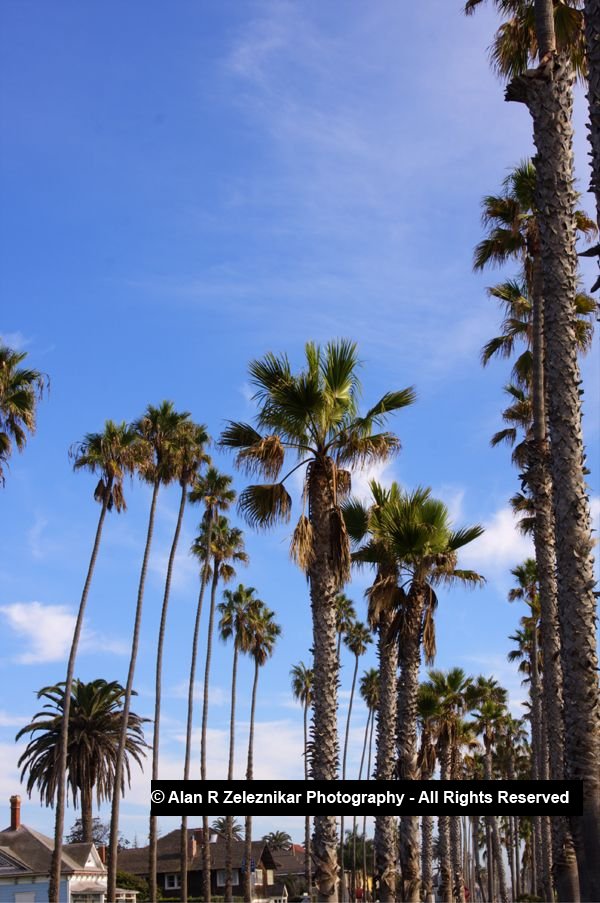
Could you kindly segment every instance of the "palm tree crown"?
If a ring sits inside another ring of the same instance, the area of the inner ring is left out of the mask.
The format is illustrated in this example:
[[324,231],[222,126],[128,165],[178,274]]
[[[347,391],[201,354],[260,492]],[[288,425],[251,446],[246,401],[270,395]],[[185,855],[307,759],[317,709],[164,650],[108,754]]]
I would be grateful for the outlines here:
[[0,341],[0,483],[4,483],[4,467],[10,457],[14,443],[18,451],[22,451],[26,445],[27,435],[35,433],[36,405],[47,384],[47,379],[40,371],[20,366],[28,355],[24,352],[17,352]]
[[[122,702],[126,690],[118,683],[99,679],[87,683],[77,680],[73,682],[69,714],[67,754],[67,780],[75,806],[81,798],[84,815],[91,815],[91,801],[94,790],[98,804],[111,798],[115,790],[115,766],[123,713]],[[64,682],[39,690],[38,697],[47,700],[42,711],[37,713],[29,724],[22,728],[17,735],[17,740],[27,733],[33,735],[18,763],[22,770],[22,780],[27,774],[27,791],[29,795],[36,786],[45,805],[53,806],[58,778],[57,746],[59,742],[64,701]],[[126,753],[120,793],[125,793],[125,782],[130,783],[130,759],[141,766],[146,746],[142,726],[146,719],[130,711],[128,719]]]

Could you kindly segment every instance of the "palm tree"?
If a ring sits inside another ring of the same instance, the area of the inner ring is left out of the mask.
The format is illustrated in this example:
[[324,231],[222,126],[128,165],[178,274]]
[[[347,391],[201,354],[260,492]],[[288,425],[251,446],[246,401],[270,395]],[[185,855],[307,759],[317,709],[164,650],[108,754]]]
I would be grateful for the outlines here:
[[335,600],[336,631],[337,635],[337,650],[338,662],[341,662],[341,644],[342,640],[354,623],[356,619],[356,612],[353,601],[345,594],[341,592],[336,595]]
[[[231,477],[220,473],[213,467],[209,467],[206,474],[197,478],[189,495],[189,502],[194,503],[201,503],[205,508],[201,528],[205,541],[205,550],[202,557],[203,562],[193,635],[190,672],[188,683],[188,697],[183,780],[189,780],[190,772],[195,680],[199,633],[204,595],[210,571],[211,556],[208,551],[212,541],[213,524],[220,511],[226,511],[235,499],[235,493],[231,488]],[[183,815],[181,823],[180,850],[181,867],[180,874],[181,899],[183,903],[187,903],[188,888],[187,877],[188,846],[187,833],[187,815]]]
[[[517,579],[517,586],[509,591],[508,601],[523,600],[527,604],[530,614],[519,619],[523,628],[508,638],[518,643],[518,648],[508,653],[508,661],[522,660],[519,670],[528,675],[530,699],[532,772],[533,780],[547,780],[549,776],[548,726],[542,704],[542,677],[543,657],[539,648],[540,618],[541,613],[537,567],[535,560],[530,558],[511,570],[511,574]],[[531,816],[535,840],[534,851],[536,855],[536,872],[539,882],[538,892],[550,900],[553,896],[552,879],[550,821],[546,818]]]
[[[189,413],[176,413],[172,402],[164,401],[158,408],[149,404],[144,415],[133,425],[138,437],[140,456],[136,462],[138,471],[143,480],[152,485],[152,494],[145,545],[139,581],[130,660],[124,698],[121,734],[116,763],[116,783],[120,784],[126,746],[127,724],[138,650],[146,576],[153,535],[156,506],[160,487],[172,481],[176,474],[176,462],[175,449],[182,425],[189,417]],[[116,899],[116,884],[120,795],[115,793],[112,800],[111,813],[111,828],[108,857],[107,895],[110,900]]]
[[[355,663],[346,723],[343,755],[342,762],[342,780],[346,779],[347,754],[351,716],[360,656],[365,654],[368,646],[372,641],[368,628],[360,622],[355,621],[348,629],[343,638],[344,643],[355,658]],[[347,891],[345,884],[344,853],[344,815],[341,815],[340,840],[341,879],[342,883],[342,899],[345,899]]]
[[[117,782],[116,766],[123,714],[124,689],[119,683],[98,679],[87,683],[74,679],[72,685],[69,713],[66,775],[74,806],[81,804],[83,836],[84,842],[93,842],[92,802],[95,793],[98,805],[114,795],[122,795],[130,781],[130,761],[135,761],[141,768],[146,746],[142,725],[147,720],[132,712],[128,712],[126,753],[124,760],[124,769]],[[60,747],[65,700],[65,681],[56,685],[43,688],[37,694],[38,699],[48,700],[41,711],[34,715],[32,721],[17,733],[17,741],[26,734],[33,736],[17,763],[22,768],[21,781],[27,776],[27,791],[30,796],[34,788],[38,789],[43,803],[48,806],[54,805],[62,763],[57,754]]]
[[41,398],[48,381],[46,376],[38,371],[20,366],[27,356],[27,352],[17,352],[0,341],[0,482],[3,486],[5,481],[4,469],[12,452],[13,442],[19,452],[24,449],[28,434],[32,435],[35,431],[37,401]]
[[[459,747],[462,738],[462,717],[468,708],[469,703],[467,695],[472,682],[461,668],[452,668],[447,672],[436,670],[429,671],[429,680],[424,684],[420,701],[422,707],[427,703],[433,707],[438,754],[440,762],[440,776],[442,780],[457,779]],[[458,837],[457,822],[447,816],[439,816],[439,827],[441,860],[442,894],[444,900],[451,901],[455,895],[458,900],[465,900],[464,881],[460,859],[457,853]]]
[[[273,654],[275,643],[281,632],[281,628],[274,620],[274,613],[261,600],[255,599],[251,607],[248,652],[254,660],[254,675],[251,702],[246,780],[250,782],[253,778],[253,753],[254,731],[256,700],[259,670]],[[252,817],[249,813],[245,819],[245,849],[244,896],[247,903],[251,903],[253,896],[252,892],[251,857],[252,833]]]
[[[548,668],[544,691],[546,717],[556,741],[552,753],[551,776],[557,780],[563,777],[562,675],[560,665],[560,640],[558,624],[555,535],[547,426],[544,327],[544,296],[539,217],[536,205],[537,175],[533,163],[525,162],[511,172],[504,182],[504,195],[484,199],[484,222],[489,228],[488,235],[475,251],[475,268],[480,269],[490,263],[503,263],[514,256],[522,261],[527,286],[519,295],[514,284],[512,293],[505,293],[506,284],[493,293],[503,302],[507,313],[503,323],[504,333],[487,344],[482,355],[484,363],[494,354],[510,355],[516,336],[526,339],[529,348],[514,367],[518,372],[526,355],[531,363],[522,379],[531,387],[531,407],[522,458],[516,462],[525,467],[524,479],[531,490],[536,512],[533,534],[540,578],[540,599],[543,613],[541,640]],[[553,843],[559,884],[566,883],[562,895],[566,900],[575,894],[574,853],[571,839],[562,820],[554,819]],[[592,327],[588,317],[598,307],[589,296],[577,291],[575,298],[577,348],[585,350],[591,341]],[[575,224],[578,234],[588,237],[596,233],[596,226],[582,210],[575,210]]]
[[[219,580],[227,582],[235,576],[235,570],[231,562],[240,562],[247,563],[248,557],[244,549],[243,532],[238,528],[232,528],[225,516],[219,515],[209,526],[203,524],[200,534],[192,545],[192,552],[202,563],[207,555],[210,561],[210,572],[212,572],[209,619],[207,630],[207,641],[203,690],[203,706],[201,736],[201,779],[205,781],[207,776],[206,769],[207,741],[209,692],[213,634],[217,587]],[[205,900],[210,901],[210,847],[208,841],[209,834],[208,817],[203,815],[203,892]],[[212,538],[208,543],[208,531]]]
[[[302,703],[303,709],[304,767],[304,781],[309,780],[309,759],[308,712],[313,700],[314,671],[302,662],[292,667],[290,674],[292,681],[292,691],[294,698]],[[307,894],[312,897],[312,871],[310,841],[310,815],[305,815],[305,877]]]
[[[386,545],[381,519],[385,506],[398,496],[398,486],[394,483],[390,489],[385,489],[374,481],[370,485],[374,503],[369,507],[354,498],[343,505],[344,517],[349,534],[355,546],[353,562],[359,566],[368,563],[377,567],[374,584],[367,590],[369,623],[378,633],[379,689],[379,705],[376,744],[376,758],[375,775],[378,780],[392,780],[396,773],[397,683],[398,653],[397,620],[399,596],[398,584],[399,572],[397,561]],[[377,860],[379,897],[384,901],[396,899],[397,824],[393,816],[377,815],[375,821],[374,846]],[[368,535],[369,541],[361,547]]]
[[238,842],[242,840],[242,827],[235,817],[226,816],[228,817],[219,817],[215,819],[211,825],[211,831],[226,838],[228,829],[228,822],[231,818],[231,833],[234,840]]
[[[250,638],[249,631],[251,607],[255,599],[253,587],[245,587],[241,583],[235,591],[225,590],[223,595],[226,601],[219,603],[218,610],[221,616],[219,624],[220,638],[225,641],[233,636],[234,642],[231,700],[229,757],[228,770],[228,780],[233,780],[234,758],[237,670],[239,651],[248,652]],[[226,829],[226,846],[225,869],[226,873],[225,900],[229,902],[232,898],[232,846],[233,834]],[[225,821],[228,826],[233,824],[232,816],[228,816]]]
[[[386,497],[382,488],[370,485],[375,499],[383,499],[383,503],[376,507],[377,515],[365,520],[365,533],[371,537],[354,555],[355,559],[387,566],[391,570],[385,581],[390,587],[399,578],[405,581],[395,594],[399,610],[395,618],[395,626],[400,638],[399,654],[401,673],[398,695],[397,732],[399,777],[404,780],[418,779],[416,727],[417,729],[418,681],[422,644],[429,664],[435,653],[434,614],[437,603],[434,587],[440,584],[461,583],[468,586],[480,585],[484,578],[474,572],[457,569],[457,550],[482,534],[483,530],[479,525],[454,531],[450,526],[448,510],[441,501],[431,498],[431,490],[419,488],[412,493],[404,492],[394,484]],[[411,903],[420,899],[418,820],[415,816],[404,816],[401,820],[400,852],[405,890],[404,897]]]
[[[368,735],[368,751],[366,775],[366,780],[370,779],[371,773],[371,756],[373,731],[376,715],[379,711],[380,693],[380,679],[378,669],[372,668],[364,673],[359,683],[359,691],[368,711],[367,723],[365,729],[365,735],[358,779],[362,779],[363,768]],[[367,874],[366,843],[363,843],[363,888],[366,892],[367,884]],[[363,818],[362,836],[366,839],[366,814]]]
[[[468,702],[474,711],[475,718],[473,726],[476,732],[482,734],[485,752],[484,758],[485,780],[492,780],[494,775],[493,760],[493,749],[506,715],[506,690],[499,685],[495,679],[479,676],[468,692]],[[488,891],[490,900],[494,899],[494,875],[498,883],[500,900],[504,903],[508,900],[497,819],[494,815],[485,815],[486,827],[488,862]]]
[[[436,747],[438,716],[440,712],[438,695],[430,684],[421,683],[419,687],[418,704],[418,714],[420,734],[420,741],[418,759],[420,780],[432,780],[436,762]],[[433,886],[433,815],[423,815],[421,821],[422,844],[421,851],[422,891],[424,903],[434,903],[435,897]],[[443,899],[447,900],[447,892],[450,885],[450,865],[447,849],[447,833],[444,840],[443,854],[440,861],[441,891]],[[443,826],[441,815],[438,820],[439,828],[440,846],[442,846]]]
[[[181,489],[179,509],[168,561],[158,638],[155,680],[155,705],[153,735],[152,780],[159,780],[159,747],[162,683],[162,667],[164,640],[173,569],[189,488],[196,478],[200,467],[209,460],[205,450],[208,437],[205,427],[193,423],[188,419],[189,415],[182,416],[172,438],[173,475],[179,482]],[[149,887],[150,899],[154,900],[158,897],[157,876],[157,816],[151,813],[149,832]]]
[[[303,501],[309,514],[302,513],[295,530],[291,554],[306,573],[309,583],[312,613],[315,682],[312,733],[312,777],[318,780],[335,780],[338,774],[337,702],[338,663],[336,649],[335,597],[349,577],[350,557],[347,536],[339,502],[351,486],[347,466],[387,459],[400,446],[397,438],[389,432],[373,433],[391,413],[415,401],[413,389],[387,393],[362,417],[358,416],[358,358],[355,344],[344,340],[329,343],[324,349],[312,343],[306,344],[306,367],[294,376],[287,356],[270,354],[250,365],[251,378],[257,390],[255,398],[259,406],[257,429],[246,423],[231,422],[222,435],[221,444],[237,450],[237,464],[276,482],[248,486],[240,496],[240,509],[251,525],[267,528],[279,520],[289,520],[292,502],[284,484],[293,471],[305,466]],[[333,900],[337,892],[337,836],[335,816],[317,815],[314,824],[313,851],[320,900]],[[287,450],[301,459],[278,481]]]
[[288,832],[281,831],[273,831],[263,836],[262,840],[266,843],[268,843],[272,850],[278,850],[285,851],[290,849],[292,845],[292,839]]
[[82,442],[72,447],[70,451],[75,470],[85,469],[100,476],[94,492],[94,498],[101,506],[90,560],[82,592],[69,655],[65,684],[62,726],[57,758],[61,765],[58,771],[55,821],[54,844],[50,871],[49,896],[50,901],[58,901],[64,829],[64,822],[68,737],[71,697],[76,659],[90,587],[98,556],[106,512],[114,509],[119,513],[127,508],[122,486],[125,475],[132,472],[135,464],[135,433],[126,423],[116,424],[110,420],[105,423],[104,432],[87,434]]
[[585,484],[583,438],[581,424],[580,374],[575,338],[574,300],[577,290],[577,260],[575,242],[574,216],[572,96],[573,72],[571,46],[560,44],[560,31],[555,27],[552,0],[535,0],[535,38],[539,67],[513,78],[506,92],[506,100],[524,103],[532,116],[534,141],[536,148],[536,197],[544,287],[544,337],[546,360],[545,373],[548,402],[548,430],[551,444],[550,467],[553,482],[557,569],[557,593],[563,675],[565,756],[565,777],[584,781],[583,817],[572,822],[582,898],[589,900],[600,899],[600,878],[595,864],[600,860],[600,736],[598,668],[592,544],[589,502]]

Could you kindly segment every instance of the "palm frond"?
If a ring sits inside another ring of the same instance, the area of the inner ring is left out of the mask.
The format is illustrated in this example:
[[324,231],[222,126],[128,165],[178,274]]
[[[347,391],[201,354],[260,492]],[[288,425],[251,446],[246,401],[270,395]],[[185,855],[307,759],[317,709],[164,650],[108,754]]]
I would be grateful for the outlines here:
[[302,515],[299,520],[294,531],[290,548],[290,554],[295,563],[307,574],[310,567],[314,559],[314,530],[307,516]]
[[389,432],[367,435],[361,435],[361,430],[352,428],[348,431],[338,433],[331,445],[331,450],[334,455],[337,464],[348,464],[356,466],[362,466],[372,462],[385,460],[393,454],[400,450],[400,441],[397,436]]
[[350,578],[351,560],[347,530],[342,512],[340,506],[335,506],[332,510],[330,516],[330,533],[331,541],[330,552],[333,574],[336,580],[337,585],[340,589]]
[[278,520],[288,521],[290,517],[292,500],[284,485],[280,483],[273,484],[256,484],[248,486],[240,495],[238,503],[238,509],[249,525],[255,528],[271,528]]
[[516,442],[517,432],[516,428],[506,428],[495,433],[490,440],[490,444],[493,448],[504,442],[512,446]]
[[353,543],[358,543],[362,541],[367,534],[369,523],[369,510],[358,498],[351,498],[343,503],[342,510],[348,534]]
[[473,541],[479,537],[484,533],[484,528],[480,525],[475,525],[471,527],[461,528],[455,531],[452,531],[448,539],[448,547],[453,550],[455,550]]
[[366,424],[376,424],[380,426],[385,422],[386,416],[390,413],[412,404],[416,401],[417,397],[415,387],[411,386],[401,390],[388,392],[383,395],[376,404],[372,406],[361,420]]

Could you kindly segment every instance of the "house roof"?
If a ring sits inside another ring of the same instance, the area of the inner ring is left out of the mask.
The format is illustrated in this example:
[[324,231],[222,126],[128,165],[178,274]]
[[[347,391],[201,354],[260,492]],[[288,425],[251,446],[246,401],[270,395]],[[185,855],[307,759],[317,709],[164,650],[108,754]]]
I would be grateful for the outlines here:
[[284,875],[293,874],[304,875],[305,869],[305,862],[304,849],[300,847],[301,852],[297,852],[296,849],[282,850],[273,851],[273,855],[275,859],[277,872],[278,875]]
[[[14,830],[8,829],[0,832],[0,847],[4,853],[16,860],[15,872],[20,870],[35,874],[49,874],[54,843],[52,839],[22,824]],[[81,872],[84,868],[94,844],[68,844],[63,846],[61,868],[61,873],[68,873]],[[106,871],[103,866],[97,866],[90,872],[97,872],[102,874]]]
[[[180,869],[180,830],[177,829],[158,839],[157,846],[157,873],[177,873]],[[149,872],[148,860],[150,848],[146,847],[123,850],[118,852],[118,866],[120,870],[146,877]],[[256,863],[262,862],[266,869],[275,869],[276,865],[272,854],[267,844],[263,841],[252,841],[252,857]],[[211,869],[225,869],[226,845],[224,838],[218,837],[215,842],[210,843]],[[244,841],[232,841],[232,868],[241,868],[244,857]],[[202,871],[202,852],[201,843],[197,842],[195,855],[188,858],[188,871]],[[201,829],[188,829],[188,839],[201,837]]]

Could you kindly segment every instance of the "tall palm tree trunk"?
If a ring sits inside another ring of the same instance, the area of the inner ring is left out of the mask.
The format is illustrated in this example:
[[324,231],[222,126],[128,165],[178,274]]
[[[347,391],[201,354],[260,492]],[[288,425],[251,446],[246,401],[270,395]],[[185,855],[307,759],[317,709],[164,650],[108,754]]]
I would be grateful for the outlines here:
[[[438,818],[438,826],[440,850],[440,871],[441,897],[442,903],[453,903],[452,883],[451,846],[449,816],[441,814]],[[449,780],[451,773],[451,751],[448,737],[441,737],[438,742],[440,766],[440,777],[442,781]]]
[[[532,778],[537,781],[542,779],[542,721],[540,677],[538,664],[539,658],[538,643],[537,639],[538,633],[537,624],[534,620],[532,631],[532,644],[530,656],[531,733],[532,737]],[[536,895],[541,896],[545,881],[546,866],[549,864],[548,859],[549,850],[544,844],[544,838],[542,830],[542,817],[535,814],[532,819],[535,841],[534,849],[537,883],[535,890]]]
[[[541,613],[540,626],[542,657],[544,665],[542,688],[542,707],[546,734],[553,739],[547,746],[549,778],[561,781],[564,777],[564,737],[561,650],[557,601],[556,553],[550,469],[550,452],[547,433],[546,398],[545,378],[543,273],[539,253],[534,256],[531,291],[533,336],[532,341],[533,374],[532,391],[533,423],[533,442],[529,457],[528,477],[535,505],[534,536]],[[551,820],[552,865],[559,901],[566,903],[576,899],[579,893],[576,857],[570,830],[566,818],[554,815]],[[517,886],[519,874],[517,869]]]
[[[367,851],[366,840],[366,824],[367,816],[364,814],[362,831],[364,840],[363,845],[363,887],[366,895],[368,884]],[[375,719],[374,714],[372,714],[370,731],[369,736],[369,741],[367,765],[367,780],[370,780],[371,770],[371,761],[372,743]],[[373,870],[372,875],[374,880],[375,872],[375,848],[373,844]]]
[[82,841],[86,843],[94,843],[93,832],[93,810],[92,787],[81,787],[81,802],[82,824]]
[[[588,900],[600,899],[600,878],[597,867],[600,855],[600,695],[598,691],[594,583],[589,505],[584,478],[584,455],[581,422],[580,375],[576,350],[574,301],[577,285],[574,212],[575,196],[572,166],[572,67],[565,55],[556,54],[554,40],[539,32],[540,58],[549,60],[536,71],[514,80],[507,92],[507,99],[526,103],[532,116],[536,149],[537,207],[540,212],[540,237],[544,279],[547,393],[556,538],[559,619],[561,628],[564,704],[566,778],[584,780],[583,816],[572,820],[572,829],[578,863],[582,898]],[[536,0],[536,8],[552,13],[552,0]]]
[[[424,591],[414,580],[406,606],[404,629],[400,645],[400,663],[401,671],[397,718],[398,732],[398,756],[399,776],[401,780],[418,780],[417,753],[417,708],[420,658],[421,624],[424,605]],[[403,899],[408,903],[420,903],[419,832],[418,816],[402,816],[400,822],[400,855],[402,879],[404,888]]]
[[[210,672],[212,656],[212,644],[214,625],[214,617],[216,601],[216,593],[219,576],[218,563],[214,558],[213,563],[213,573],[211,585],[211,592],[206,654],[203,693],[203,709],[201,735],[201,780],[206,780],[207,776],[206,762],[207,754],[207,736]],[[203,896],[206,903],[210,903],[211,898],[210,863],[211,858],[210,841],[210,833],[208,816],[203,816],[202,847],[203,866],[202,870]]]
[[473,883],[473,891],[476,884],[479,888],[480,894],[483,903],[486,901],[482,878],[479,851],[479,815],[472,815],[472,830],[471,834],[472,844],[472,851],[474,866],[474,871],[475,879]]
[[[202,572],[193,637],[188,692],[185,757],[184,762],[184,781],[189,780],[190,773],[193,717],[194,692],[199,634],[205,589],[207,584],[210,567],[210,556],[208,552],[211,546],[214,518],[210,511],[207,535],[207,552]],[[180,853],[181,864],[180,877],[180,896],[182,903],[187,903],[188,891],[188,882],[187,878],[188,862],[187,815],[183,815],[181,822]]]
[[[239,651],[238,642],[236,638],[234,641],[234,649],[232,673],[230,726],[229,758],[228,767],[228,781],[233,780],[234,764],[235,720],[236,698],[237,670]],[[227,816],[226,821],[226,838],[225,869],[226,873],[225,894],[224,893],[226,903],[231,903],[233,896],[233,876],[232,871],[233,867],[232,852],[233,834],[232,830],[233,826],[233,816]]]
[[[498,894],[496,898],[492,883],[489,894],[490,901],[498,899],[500,903],[508,903],[508,899],[498,823],[496,816],[492,815],[485,815],[489,838],[490,836],[488,851],[488,870],[496,878],[498,885]],[[493,777],[492,760],[492,744],[484,737],[485,749],[485,780],[491,781]]]
[[[365,736],[362,754],[360,758],[360,767],[358,773],[358,781],[362,780],[363,765],[365,764],[365,751],[367,747],[367,734],[369,737],[369,754],[367,762],[367,775],[366,780],[369,780],[371,769],[371,741],[373,738],[373,724],[375,717],[373,710],[369,708],[369,713],[367,716],[367,723],[365,729]],[[367,816],[363,814],[363,837],[362,874],[363,900],[366,900],[367,888]]]
[[[377,722],[375,775],[377,780],[393,780],[395,776],[396,757],[397,689],[398,644],[391,631],[394,615],[390,610],[381,611],[378,627],[379,703]],[[379,899],[384,903],[396,900],[397,872],[396,823],[393,815],[380,815],[375,817],[375,831],[374,844],[376,852],[379,887]]]
[[[158,780],[159,774],[159,757],[160,725],[162,682],[162,664],[165,632],[173,569],[187,497],[187,491],[185,483],[182,487],[178,516],[171,546],[168,563],[160,622],[157,652],[155,686],[155,705],[153,735],[152,766],[152,780]],[[149,828],[149,880],[150,900],[158,900],[157,887],[157,816],[151,814]]]
[[[310,815],[306,815],[305,818],[304,858],[305,878],[307,892],[312,898],[312,872],[311,849],[310,822]],[[308,733],[308,700],[304,702],[303,721],[304,753],[304,780],[308,782],[309,776],[309,756]]]
[[421,854],[422,886],[424,903],[434,903],[435,897],[433,887],[432,862],[433,856],[433,816],[429,815],[423,815],[421,821],[421,831],[422,837]]
[[137,601],[132,643],[132,648],[123,704],[123,718],[119,743],[115,765],[113,798],[112,802],[108,862],[107,896],[110,901],[116,900],[116,880],[118,848],[119,809],[123,776],[123,771],[128,722],[140,633],[144,591],[148,564],[153,535],[156,506],[160,484],[160,480],[156,479],[154,483],[145,547],[138,589]]
[[[245,861],[244,882],[244,895],[245,903],[251,903],[252,899],[252,873],[251,868],[252,846],[252,817],[249,813],[245,819],[245,848],[244,857]],[[255,665],[251,704],[246,778],[247,782],[253,780],[253,756],[254,726],[257,688],[259,669],[258,661],[255,661]]]
[[89,591],[98,555],[104,522],[112,489],[113,480],[110,476],[105,489],[91,556],[81,598],[69,656],[64,693],[61,727],[58,755],[61,765],[59,769],[57,782],[54,845],[50,869],[49,896],[50,903],[58,903],[59,899],[64,822],[68,749],[68,736],[71,694],[77,653]]
[[589,113],[590,117],[589,132],[589,139],[591,147],[592,175],[590,189],[595,195],[597,214],[597,222],[600,223],[600,0],[585,0],[584,9],[586,46],[587,56]]
[[[314,460],[309,481],[309,515],[313,530],[314,557],[308,571],[313,625],[314,678],[311,769],[313,780],[336,780],[338,776],[337,694],[339,664],[336,647],[335,596],[339,589],[339,580],[331,559],[333,505],[331,463]],[[335,816],[315,815],[312,849],[319,900],[328,903],[336,900],[338,876],[337,853],[337,829]]]
[[[351,716],[359,662],[359,657],[355,655],[355,663],[351,688],[351,692],[346,722],[344,746],[342,764],[342,780],[346,780],[346,774],[347,754]],[[344,817],[342,814],[340,824],[340,857],[341,879],[341,898],[343,902],[347,899],[347,891],[345,875],[344,858]]]
[[[453,879],[453,890],[455,899],[461,903],[465,903],[465,887],[464,874],[462,866],[462,858],[460,820],[460,816],[450,816],[450,841]],[[460,779],[460,759],[459,752],[454,743],[451,755],[452,780],[456,780]]]

